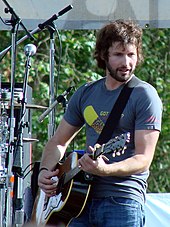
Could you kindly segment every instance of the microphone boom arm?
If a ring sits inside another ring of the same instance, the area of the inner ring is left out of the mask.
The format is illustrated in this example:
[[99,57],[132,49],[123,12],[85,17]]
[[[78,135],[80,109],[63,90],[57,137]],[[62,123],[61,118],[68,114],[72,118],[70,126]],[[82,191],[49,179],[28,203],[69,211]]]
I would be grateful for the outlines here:
[[58,96],[51,106],[46,109],[42,115],[40,115],[39,120],[38,118],[39,122],[42,122],[47,115],[51,112],[58,103],[62,103],[65,99],[65,96],[67,96],[71,90],[72,88],[73,87],[69,87],[63,94]]
[[[47,19],[44,23],[40,24],[39,24],[37,28],[33,30],[29,33],[31,36],[39,32],[44,29],[44,28],[50,24],[59,17],[61,16],[73,8],[73,7],[74,6],[70,5],[66,7],[57,14],[59,15],[54,14],[51,18]],[[0,52],[0,58],[4,56],[11,48],[12,47],[11,45],[5,49],[4,50]],[[20,39],[18,40],[16,44],[18,45],[28,38],[29,38],[28,34],[26,35]]]

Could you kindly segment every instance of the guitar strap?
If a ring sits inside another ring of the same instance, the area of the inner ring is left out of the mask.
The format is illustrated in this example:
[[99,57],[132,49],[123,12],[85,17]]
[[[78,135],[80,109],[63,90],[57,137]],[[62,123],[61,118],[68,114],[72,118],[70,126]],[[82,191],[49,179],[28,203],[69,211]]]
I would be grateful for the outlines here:
[[134,87],[138,84],[140,80],[135,76],[133,76],[131,80],[127,83],[125,85],[121,91],[120,94],[117,99],[106,122],[104,127],[98,138],[97,143],[101,145],[105,143],[110,140],[114,130],[116,127],[118,123],[122,113],[130,96],[132,92]]

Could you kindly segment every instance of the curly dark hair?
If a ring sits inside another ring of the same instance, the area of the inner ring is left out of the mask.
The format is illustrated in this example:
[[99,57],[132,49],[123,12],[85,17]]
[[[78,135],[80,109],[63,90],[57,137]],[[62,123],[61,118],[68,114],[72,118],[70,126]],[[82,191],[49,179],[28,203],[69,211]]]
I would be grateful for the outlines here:
[[134,44],[137,48],[138,61],[137,65],[143,61],[142,44],[142,36],[143,32],[141,28],[134,22],[130,20],[116,20],[105,26],[99,31],[97,37],[95,50],[94,57],[96,59],[98,67],[103,69],[105,70],[106,68],[105,59],[107,62],[108,58],[108,51],[109,47],[111,47],[114,42],[119,42],[124,46],[129,43]]

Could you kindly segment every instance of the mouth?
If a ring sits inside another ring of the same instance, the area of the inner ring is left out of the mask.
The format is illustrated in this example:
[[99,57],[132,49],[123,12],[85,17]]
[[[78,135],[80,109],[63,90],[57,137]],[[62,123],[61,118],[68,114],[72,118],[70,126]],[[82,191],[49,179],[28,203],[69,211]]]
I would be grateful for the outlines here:
[[117,70],[123,75],[124,74],[125,75],[130,74],[131,70],[127,68],[121,68]]

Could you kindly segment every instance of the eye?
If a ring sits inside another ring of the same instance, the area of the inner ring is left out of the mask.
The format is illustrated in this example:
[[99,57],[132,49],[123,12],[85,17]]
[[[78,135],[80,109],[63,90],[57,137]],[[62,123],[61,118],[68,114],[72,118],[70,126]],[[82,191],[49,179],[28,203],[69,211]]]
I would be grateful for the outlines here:
[[113,54],[116,56],[122,56],[122,53],[118,52]]
[[130,57],[132,57],[136,55],[136,54],[132,52],[127,55]]

